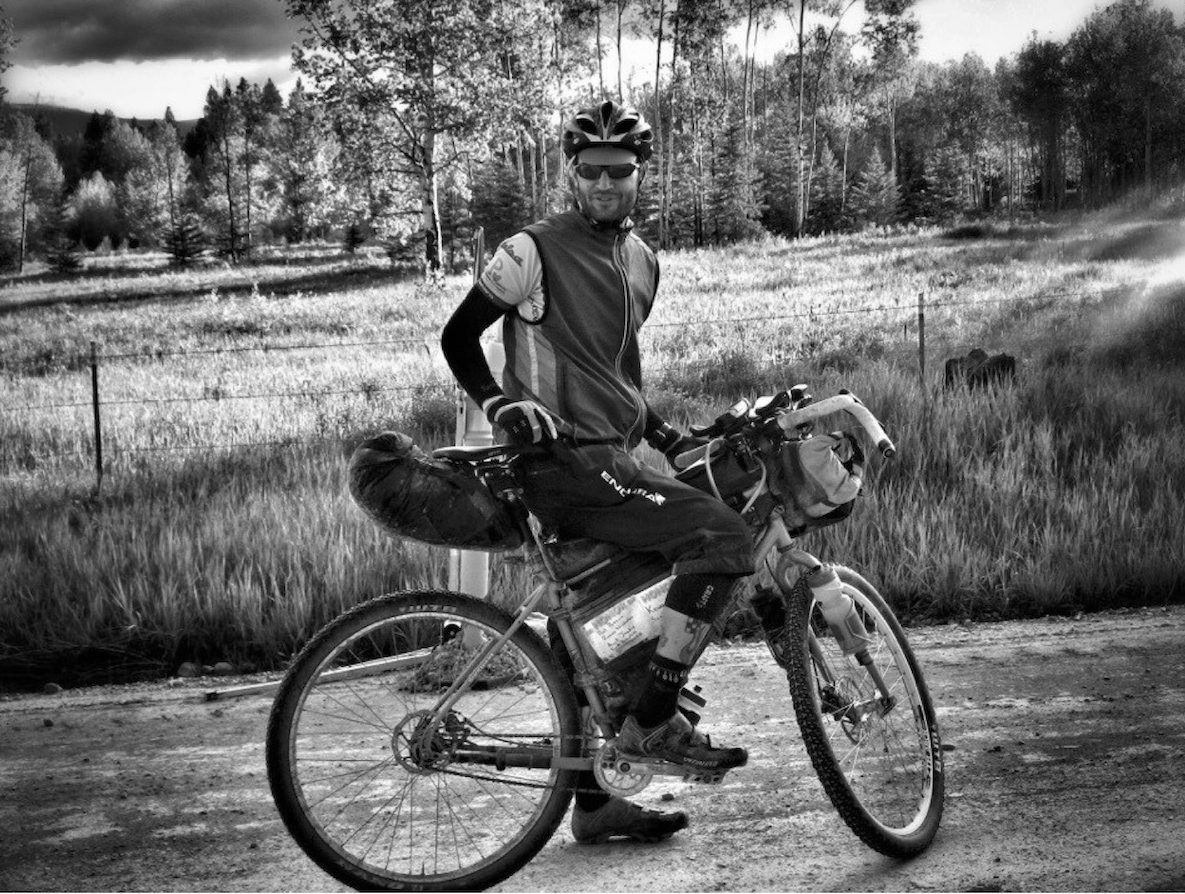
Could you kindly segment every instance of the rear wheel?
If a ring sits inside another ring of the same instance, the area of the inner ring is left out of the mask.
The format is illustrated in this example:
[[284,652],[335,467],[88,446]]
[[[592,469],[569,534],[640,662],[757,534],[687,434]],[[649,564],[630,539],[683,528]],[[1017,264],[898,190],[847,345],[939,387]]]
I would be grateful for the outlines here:
[[323,628],[298,656],[276,696],[267,733],[267,766],[273,797],[292,836],[319,866],[339,881],[356,888],[429,891],[485,888],[507,878],[533,857],[555,831],[570,802],[582,739],[573,689],[542,640],[526,625],[488,659],[437,723],[431,719],[455,679],[482,646],[504,633],[512,620],[498,608],[457,593],[415,592],[378,597],[353,609]]
[[[871,642],[867,649],[868,665],[843,654],[803,579],[789,595],[785,626],[780,641],[797,720],[810,758],[828,796],[847,825],[870,847],[891,857],[911,857],[923,851],[933,840],[942,817],[944,794],[944,772],[940,739],[934,709],[915,657],[895,616],[874,587],[851,569],[837,568],[844,592],[851,598]],[[883,679],[884,691],[878,689],[875,677]]]

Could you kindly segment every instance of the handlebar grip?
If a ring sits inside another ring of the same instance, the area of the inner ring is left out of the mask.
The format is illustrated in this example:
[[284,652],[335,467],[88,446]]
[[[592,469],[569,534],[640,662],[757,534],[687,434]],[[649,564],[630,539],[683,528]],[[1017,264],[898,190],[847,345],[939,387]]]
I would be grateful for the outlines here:
[[784,414],[779,419],[779,424],[786,432],[795,432],[799,425],[806,424],[835,412],[843,411],[849,414],[862,428],[885,459],[892,458],[896,453],[896,448],[880,423],[868,408],[853,395],[849,393],[835,395],[804,407]]

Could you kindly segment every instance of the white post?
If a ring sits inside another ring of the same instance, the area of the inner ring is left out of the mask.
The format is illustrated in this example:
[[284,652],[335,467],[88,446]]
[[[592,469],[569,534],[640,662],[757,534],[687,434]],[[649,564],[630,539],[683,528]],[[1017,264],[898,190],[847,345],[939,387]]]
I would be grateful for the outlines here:
[[[448,584],[450,590],[484,598],[489,594],[489,556],[486,552],[454,549],[450,551]],[[455,441],[458,446],[489,446],[494,443],[492,427],[479,406],[458,387],[457,392],[457,420]],[[505,363],[505,353],[499,330],[494,339],[484,345],[487,361],[495,380],[500,381]],[[479,228],[474,235],[474,284],[479,280],[484,267],[484,232]],[[471,634],[476,638],[478,633],[474,629]]]
[[[486,552],[454,549],[450,551],[449,570],[449,589],[480,597],[487,596],[489,560]],[[494,442],[492,427],[479,406],[458,387],[457,392],[457,407],[456,444],[460,446],[491,446]],[[500,336],[484,345],[487,360],[495,380],[500,380],[505,361],[504,347]]]

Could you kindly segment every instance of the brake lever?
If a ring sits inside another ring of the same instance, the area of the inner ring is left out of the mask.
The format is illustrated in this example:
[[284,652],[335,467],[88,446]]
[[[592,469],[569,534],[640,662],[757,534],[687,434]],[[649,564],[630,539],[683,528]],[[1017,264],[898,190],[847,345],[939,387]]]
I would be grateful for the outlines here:
[[690,434],[695,437],[713,437],[731,434],[741,428],[746,423],[751,406],[748,400],[742,398],[707,426],[697,426],[693,425],[689,427]]

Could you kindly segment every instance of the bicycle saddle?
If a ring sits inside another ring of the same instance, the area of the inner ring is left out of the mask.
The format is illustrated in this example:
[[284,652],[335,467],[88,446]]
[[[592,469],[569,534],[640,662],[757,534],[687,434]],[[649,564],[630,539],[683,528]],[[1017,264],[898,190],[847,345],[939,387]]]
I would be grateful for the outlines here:
[[431,455],[435,458],[475,463],[483,462],[494,459],[508,459],[522,455],[541,452],[537,445],[517,445],[505,443],[488,446],[448,446],[434,449]]

